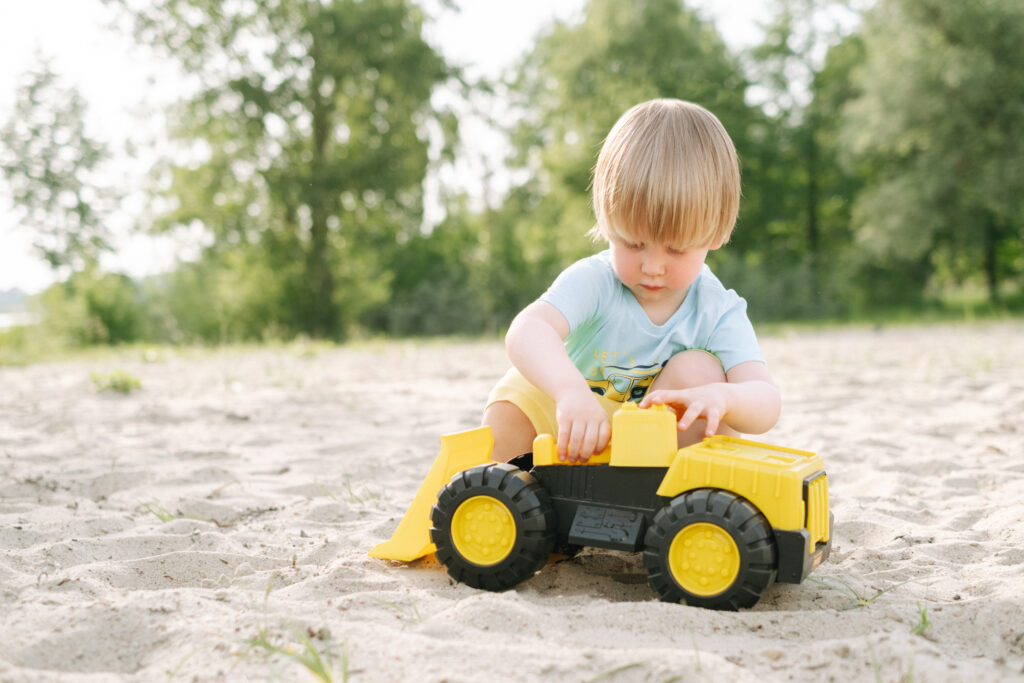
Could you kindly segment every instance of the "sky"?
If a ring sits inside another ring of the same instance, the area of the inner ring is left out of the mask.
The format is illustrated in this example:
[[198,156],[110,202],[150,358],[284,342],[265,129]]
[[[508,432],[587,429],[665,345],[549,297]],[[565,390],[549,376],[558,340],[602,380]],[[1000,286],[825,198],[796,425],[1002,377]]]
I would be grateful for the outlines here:
[[[128,141],[144,150],[160,148],[162,136],[161,104],[173,101],[180,92],[182,82],[173,65],[159,60],[124,35],[110,29],[111,12],[97,0],[0,0],[0,122],[6,122],[11,115],[19,76],[33,66],[39,53],[48,57],[65,84],[77,87],[89,104],[86,133],[110,145],[117,155],[111,174],[118,186],[129,194],[120,211],[110,220],[117,237],[115,254],[104,262],[105,268],[140,276],[171,269],[178,257],[187,257],[197,245],[130,234],[133,218],[141,214],[146,171],[153,158],[144,153],[133,159],[120,152]],[[472,74],[498,76],[528,50],[536,33],[555,19],[570,20],[579,16],[586,0],[520,0],[500,2],[489,0],[460,0],[460,12],[445,11],[426,30],[428,38],[450,61],[468,66]],[[55,274],[31,252],[29,236],[19,228],[4,187],[0,183],[0,291],[16,287],[33,294],[53,283]],[[699,0],[688,3],[717,24],[725,40],[735,49],[756,43],[766,3],[756,0]],[[473,141],[466,158],[433,182],[469,186],[479,182],[482,160],[500,166],[503,142],[499,135],[479,125],[463,125],[464,140]]]

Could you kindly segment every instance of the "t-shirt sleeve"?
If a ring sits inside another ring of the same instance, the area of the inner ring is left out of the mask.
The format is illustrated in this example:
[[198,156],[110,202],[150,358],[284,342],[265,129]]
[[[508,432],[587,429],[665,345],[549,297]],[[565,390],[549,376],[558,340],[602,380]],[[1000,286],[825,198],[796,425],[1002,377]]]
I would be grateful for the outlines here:
[[595,256],[578,261],[561,272],[545,293],[538,299],[552,305],[561,312],[568,322],[570,331],[574,330],[597,314],[601,307],[602,302],[606,302],[612,296],[614,280],[610,267]]
[[759,346],[753,326],[746,313],[747,308],[746,301],[729,289],[723,311],[711,332],[708,342],[708,350],[714,353],[720,360],[726,372],[740,363],[751,361],[765,361],[765,357]]

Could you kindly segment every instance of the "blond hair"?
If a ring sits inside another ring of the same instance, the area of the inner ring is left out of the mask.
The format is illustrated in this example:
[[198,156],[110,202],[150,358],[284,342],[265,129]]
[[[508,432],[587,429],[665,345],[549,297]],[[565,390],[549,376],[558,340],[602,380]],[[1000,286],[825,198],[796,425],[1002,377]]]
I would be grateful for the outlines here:
[[728,241],[737,217],[740,192],[740,174],[735,148],[723,125],[712,113],[696,104],[673,99],[656,99],[636,105],[619,119],[607,136],[599,154],[593,177],[593,205],[597,221],[591,236],[657,243],[680,247],[718,247]]

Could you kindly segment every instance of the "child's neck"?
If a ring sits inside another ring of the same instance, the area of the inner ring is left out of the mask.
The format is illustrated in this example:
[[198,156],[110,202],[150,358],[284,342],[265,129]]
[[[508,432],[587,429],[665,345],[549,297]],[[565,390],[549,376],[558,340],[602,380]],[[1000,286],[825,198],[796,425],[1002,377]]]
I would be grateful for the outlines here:
[[679,310],[686,298],[689,288],[678,293],[676,296],[653,302],[644,302],[638,299],[638,303],[649,319],[655,325],[660,326],[664,324]]

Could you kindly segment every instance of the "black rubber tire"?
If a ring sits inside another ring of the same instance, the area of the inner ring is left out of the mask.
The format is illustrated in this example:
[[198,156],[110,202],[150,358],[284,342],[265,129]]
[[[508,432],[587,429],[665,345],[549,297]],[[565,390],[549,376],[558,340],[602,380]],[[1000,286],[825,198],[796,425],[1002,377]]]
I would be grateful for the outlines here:
[[[648,582],[665,602],[685,601],[687,605],[713,609],[730,610],[752,607],[760,598],[763,591],[775,580],[777,567],[777,552],[773,533],[766,519],[751,503],[732,493],[714,489],[699,489],[678,496],[656,514],[646,534],[643,561],[649,573]],[[669,549],[675,536],[686,527],[697,522],[712,523],[728,533],[736,544],[739,555],[739,569],[733,582],[720,593],[710,596],[696,595],[684,589],[673,576],[668,559]]]
[[[531,577],[543,567],[553,549],[555,540],[555,520],[553,508],[547,493],[530,474],[510,464],[505,463],[478,466],[458,474],[442,489],[432,510],[430,536],[436,547],[436,556],[453,578],[473,587],[494,591],[506,590]],[[516,537],[512,548],[503,560],[494,565],[482,566],[469,561],[460,554],[452,541],[451,530],[452,519],[461,504],[470,498],[482,495],[492,496],[502,502],[512,514],[516,529]]]

